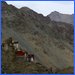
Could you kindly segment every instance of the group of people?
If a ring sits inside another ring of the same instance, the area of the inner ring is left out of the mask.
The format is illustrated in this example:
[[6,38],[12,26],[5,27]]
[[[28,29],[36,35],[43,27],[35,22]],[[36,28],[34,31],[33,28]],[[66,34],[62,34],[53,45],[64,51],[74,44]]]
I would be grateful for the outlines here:
[[23,50],[19,47],[19,42],[18,41],[14,41],[12,37],[10,37],[10,38],[6,40],[3,44],[3,47],[6,49],[3,49],[7,51],[8,49],[8,47],[12,47],[15,52],[16,57],[20,58],[21,57],[26,59],[27,61],[31,62],[32,61],[33,63],[34,59],[34,54],[30,53],[29,53],[25,50],[27,49]]

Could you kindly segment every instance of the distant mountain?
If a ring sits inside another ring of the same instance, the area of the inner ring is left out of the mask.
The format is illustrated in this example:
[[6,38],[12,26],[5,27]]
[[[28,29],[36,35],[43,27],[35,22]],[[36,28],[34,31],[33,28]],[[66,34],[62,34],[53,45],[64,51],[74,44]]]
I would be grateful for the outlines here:
[[72,24],[74,25],[73,21],[74,23],[74,14],[71,15],[67,14],[63,14],[56,11],[53,12],[48,15],[48,18],[49,16],[52,21],[63,22],[67,23]]
[[44,66],[48,68],[52,67],[53,69],[57,68],[61,69],[71,66],[73,66],[73,42],[74,30],[74,26],[71,24],[60,22],[50,21],[52,20],[48,17],[49,16],[45,17],[41,14],[39,14],[31,9],[27,7],[22,7],[21,9],[17,9],[17,8],[4,2],[2,2],[2,40],[4,40],[4,39],[12,36],[15,40],[19,41],[20,47],[23,49],[27,49],[27,51],[34,54],[36,59],[36,61],[37,61],[43,65]]

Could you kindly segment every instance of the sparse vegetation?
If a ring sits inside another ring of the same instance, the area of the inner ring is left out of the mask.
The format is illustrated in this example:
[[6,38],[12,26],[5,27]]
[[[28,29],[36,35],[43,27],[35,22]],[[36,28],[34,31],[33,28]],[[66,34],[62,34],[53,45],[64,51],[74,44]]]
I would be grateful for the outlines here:
[[[47,16],[43,16],[42,14],[38,14],[38,13],[29,8],[23,7],[19,9],[18,9],[12,5],[8,5],[6,2],[2,2],[2,41],[7,38],[7,39],[12,36],[14,39],[15,40],[19,41],[20,45],[19,43],[20,48],[24,50],[27,49],[27,52],[34,53],[36,60],[41,64],[31,63],[24,61],[19,62],[16,60],[15,59],[15,53],[14,48],[10,47],[9,48],[5,50],[2,47],[2,73],[52,73],[48,68],[52,67],[54,69],[58,69],[56,68],[63,69],[67,67],[65,66],[71,66],[75,65],[73,63],[74,58],[73,60],[74,53],[73,46],[74,42],[73,44],[74,37],[73,39],[74,33],[74,27],[73,25],[61,22],[50,21],[52,20]],[[7,70],[5,69],[7,64],[7,66],[10,66]],[[59,71],[60,70],[56,71],[58,73]],[[70,73],[72,73],[71,71]],[[10,11],[12,12],[9,12]],[[7,13],[8,12],[10,13]],[[9,44],[8,45],[9,47]]]

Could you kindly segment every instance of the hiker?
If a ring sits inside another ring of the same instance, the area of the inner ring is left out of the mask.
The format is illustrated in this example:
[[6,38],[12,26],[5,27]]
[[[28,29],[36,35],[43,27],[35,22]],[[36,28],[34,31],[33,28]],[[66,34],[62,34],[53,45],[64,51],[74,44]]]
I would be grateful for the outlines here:
[[51,66],[50,68],[50,72],[53,73],[52,68]]
[[34,55],[32,54],[28,54],[27,59],[27,61],[32,62],[34,61]]
[[19,46],[18,42],[14,42],[13,46],[14,44],[14,48],[15,50],[19,50]]

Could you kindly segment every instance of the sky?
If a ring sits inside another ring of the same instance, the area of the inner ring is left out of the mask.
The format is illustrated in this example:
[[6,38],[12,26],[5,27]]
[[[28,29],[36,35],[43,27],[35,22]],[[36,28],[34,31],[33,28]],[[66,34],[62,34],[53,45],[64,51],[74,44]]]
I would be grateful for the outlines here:
[[9,4],[11,4],[18,8],[24,7],[28,7],[33,10],[40,14],[44,14],[42,15],[46,16],[52,12],[55,11],[57,11],[64,14],[74,14],[74,1],[5,1]]

